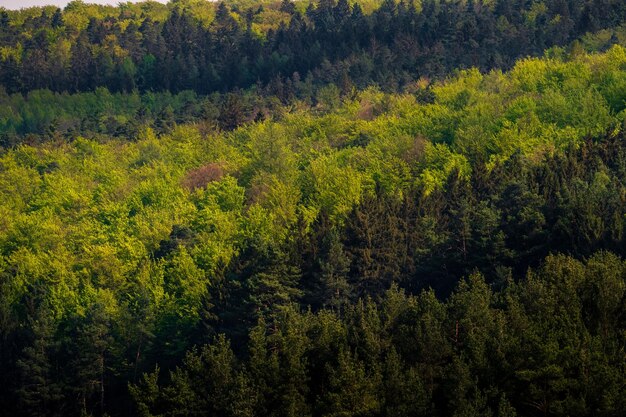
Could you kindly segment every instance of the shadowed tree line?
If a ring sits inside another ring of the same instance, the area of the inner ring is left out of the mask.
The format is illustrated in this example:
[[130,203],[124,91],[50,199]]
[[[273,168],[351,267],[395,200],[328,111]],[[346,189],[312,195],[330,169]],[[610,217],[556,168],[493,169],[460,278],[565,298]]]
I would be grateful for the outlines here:
[[[147,8],[120,8],[118,13],[88,14],[86,7],[75,1],[66,10],[34,9],[25,17],[15,12],[2,11],[0,17],[0,82],[9,93],[45,89],[60,92],[83,92],[106,86],[111,92],[192,90],[202,95],[261,85],[281,99],[309,94],[311,85],[336,84],[343,92],[376,84],[387,90],[396,90],[420,77],[440,77],[457,68],[477,67],[481,70],[510,67],[519,57],[542,54],[546,48],[567,44],[586,33],[619,26],[626,16],[626,7],[621,0],[548,0],[537,2],[502,0],[489,3],[471,0],[466,2],[429,0],[422,2],[385,0],[367,14],[356,2],[325,0],[309,4],[304,11],[302,5],[285,1],[246,8],[225,3],[202,5],[211,11],[212,18],[199,18],[191,2],[172,2],[164,15]],[[83,9],[87,24],[75,22]]]

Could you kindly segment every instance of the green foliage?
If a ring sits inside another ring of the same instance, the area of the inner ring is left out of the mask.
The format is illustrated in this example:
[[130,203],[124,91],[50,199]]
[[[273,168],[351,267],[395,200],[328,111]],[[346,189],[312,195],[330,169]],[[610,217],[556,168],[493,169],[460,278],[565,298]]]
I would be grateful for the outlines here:
[[[0,160],[0,407],[15,416],[29,415],[402,416],[620,415],[625,406],[624,324],[626,211],[625,49],[615,44],[602,53],[553,49],[543,58],[523,58],[509,72],[462,70],[444,81],[408,83],[404,93],[384,93],[400,80],[381,79],[382,89],[353,90],[349,74],[369,64],[354,53],[355,66],[338,71],[329,60],[305,79],[269,77],[285,65],[297,65],[284,46],[252,64],[264,74],[255,91],[229,91],[255,74],[237,74],[239,51],[228,37],[269,42],[288,25],[269,32],[265,19],[278,16],[323,38],[322,24],[367,50],[367,30],[359,30],[360,12],[343,1],[315,6],[298,18],[288,3],[250,14],[188,1],[101,8],[74,2],[63,13],[23,11],[0,16],[2,77],[14,56],[38,66],[33,47],[24,52],[4,38],[11,27],[28,27],[25,42],[53,42],[42,50],[69,61],[80,91],[115,80],[117,87],[73,94],[36,90],[24,94],[0,92],[0,129],[5,149]],[[381,45],[372,59],[382,63],[411,54],[411,38],[391,34],[393,19],[433,12],[429,1],[414,8],[386,1],[367,19],[377,39],[402,45],[403,53],[394,57]],[[499,11],[498,27],[507,33],[520,26],[560,37],[575,20],[538,4],[516,16],[504,2],[481,8]],[[179,44],[160,33],[201,41],[205,28],[217,42],[206,56],[226,56],[207,67],[179,47],[165,66],[158,55],[130,54],[140,26],[142,38],[157,50]],[[80,61],[83,46],[96,55],[105,79],[91,82]],[[147,92],[148,77],[167,76],[171,92]],[[223,94],[197,95],[192,84],[218,85]],[[314,57],[324,42],[305,51]],[[512,34],[506,47],[519,47]],[[438,9],[458,7],[443,2]]]
[[[146,374],[142,396],[133,388],[140,407],[157,392],[168,392],[167,408],[172,406],[171,399],[180,398],[176,410],[188,410],[204,398],[215,398],[196,411],[206,413],[240,391],[236,388],[212,396],[194,397],[198,389],[210,389],[220,380],[230,387],[222,375],[232,375],[232,370],[215,375],[216,369],[242,369],[241,378],[250,382],[258,396],[249,396],[255,415],[408,415],[431,415],[435,413],[464,416],[514,416],[519,414],[548,412],[555,415],[588,415],[590,409],[605,415],[619,415],[620,400],[615,395],[622,391],[624,357],[612,342],[623,343],[622,335],[615,334],[602,340],[593,339],[594,325],[583,322],[589,299],[585,289],[598,284],[590,277],[597,276],[600,267],[609,287],[618,281],[623,288],[626,264],[614,254],[600,253],[584,262],[562,255],[548,257],[537,270],[530,271],[526,278],[499,291],[492,290],[481,274],[475,274],[461,283],[445,304],[436,300],[432,292],[426,291],[417,296],[407,295],[396,288],[386,293],[379,308],[372,302],[358,302],[343,319],[325,309],[315,313],[287,309],[269,326],[262,320],[250,331],[249,355],[238,360],[225,349],[223,337],[204,347],[200,356],[195,352],[188,355],[183,366],[175,371],[169,384],[159,388],[153,375]],[[217,363],[205,357],[214,352]],[[167,410],[162,403],[158,412]]]

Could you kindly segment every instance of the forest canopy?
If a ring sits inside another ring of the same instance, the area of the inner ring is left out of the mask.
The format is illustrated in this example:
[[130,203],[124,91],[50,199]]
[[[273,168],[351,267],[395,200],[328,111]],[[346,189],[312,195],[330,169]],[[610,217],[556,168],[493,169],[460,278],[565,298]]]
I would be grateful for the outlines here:
[[[499,0],[493,2],[428,0],[418,2],[386,0],[374,5],[351,4],[346,0],[323,0],[317,3],[268,2],[214,3],[201,0],[177,0],[165,5],[153,2],[123,4],[118,7],[95,6],[75,1],[62,10],[49,7],[0,12],[0,82],[9,93],[46,89],[58,92],[91,91],[98,87],[107,87],[111,92],[192,90],[199,94],[250,88],[257,85],[270,87],[274,94],[281,96],[302,88],[301,84],[337,84],[342,90],[366,87],[374,83],[389,91],[402,87],[420,77],[441,77],[453,69],[475,67],[483,71],[510,68],[519,57],[539,55],[547,48],[566,45],[587,33],[616,28],[624,23],[626,8],[622,0],[546,0],[539,2]],[[622,33],[608,42],[617,42]]]
[[215,4],[198,1],[149,2],[106,7],[74,1],[62,11],[52,7],[0,11],[0,410],[12,416],[621,416],[626,408],[626,11],[623,1],[605,0],[369,2],[252,2],[244,0]]

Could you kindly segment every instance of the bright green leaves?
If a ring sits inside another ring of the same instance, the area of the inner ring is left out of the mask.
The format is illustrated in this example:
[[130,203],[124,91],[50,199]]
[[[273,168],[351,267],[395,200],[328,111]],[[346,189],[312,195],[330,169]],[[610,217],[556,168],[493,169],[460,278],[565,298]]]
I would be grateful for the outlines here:
[[165,266],[165,288],[167,293],[172,296],[177,305],[175,314],[181,319],[193,322],[199,318],[198,310],[201,305],[202,299],[207,293],[209,282],[202,270],[197,267],[194,261],[185,248],[182,245]]
[[325,210],[338,218],[344,217],[360,200],[362,194],[364,177],[353,168],[343,165],[339,157],[322,156],[311,163],[310,170],[310,183],[313,191],[312,200],[316,206]]
[[466,158],[462,155],[453,153],[447,145],[443,144],[431,144],[427,142],[425,145],[423,159],[421,163],[424,168],[420,175],[420,185],[422,185],[424,192],[427,195],[436,189],[441,189],[449,176],[453,173],[460,179],[468,179],[470,174],[470,165]]

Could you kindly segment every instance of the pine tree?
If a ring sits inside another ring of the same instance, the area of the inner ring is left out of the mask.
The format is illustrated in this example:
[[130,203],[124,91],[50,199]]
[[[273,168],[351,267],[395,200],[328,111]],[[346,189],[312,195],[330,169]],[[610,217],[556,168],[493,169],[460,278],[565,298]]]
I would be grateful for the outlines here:
[[64,22],[62,14],[61,9],[57,8],[52,17],[51,22],[51,26],[56,29],[62,27],[64,24]]
[[380,388],[378,384],[381,375],[373,375],[367,372],[363,362],[355,355],[346,350],[341,350],[338,355],[336,365],[328,364],[329,383],[327,395],[322,400],[325,405],[324,414],[333,416],[354,415],[375,415],[380,412],[381,405],[379,396]]
[[245,282],[246,290],[248,297],[246,302],[255,319],[262,317],[271,322],[282,309],[298,299],[302,294],[298,287],[301,274],[298,267],[292,264],[285,257],[286,255],[279,252],[269,254],[269,259],[265,260],[264,265],[260,265]]
[[95,301],[87,310],[85,317],[78,318],[67,324],[69,332],[67,336],[69,340],[65,344],[67,349],[65,353],[68,367],[68,382],[78,401],[74,405],[76,412],[82,414],[95,413],[99,415],[104,415],[107,405],[106,388],[108,380],[108,362],[113,346],[113,340],[110,332],[111,324],[103,301]]
[[36,318],[31,319],[30,324],[33,340],[32,344],[24,349],[17,364],[21,377],[16,393],[23,413],[32,416],[42,416],[55,415],[59,411],[59,402],[62,398],[62,386],[59,380],[53,357],[56,343],[55,336],[56,326],[50,310],[44,307],[40,307]]
[[351,289],[348,283],[348,275],[350,264],[350,260],[343,248],[343,246],[339,239],[339,234],[334,228],[329,234],[325,236],[325,241],[322,250],[326,251],[324,258],[319,260],[319,279],[321,286],[319,297],[323,301],[323,305],[340,315],[341,315],[345,305],[349,300],[351,295]]

